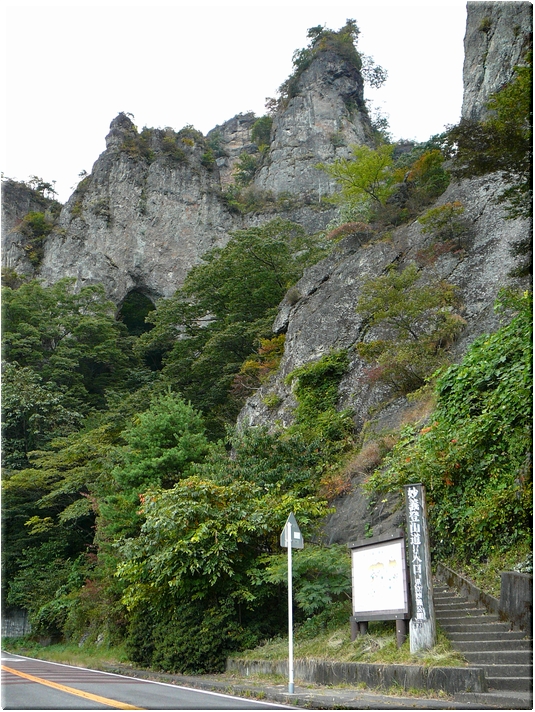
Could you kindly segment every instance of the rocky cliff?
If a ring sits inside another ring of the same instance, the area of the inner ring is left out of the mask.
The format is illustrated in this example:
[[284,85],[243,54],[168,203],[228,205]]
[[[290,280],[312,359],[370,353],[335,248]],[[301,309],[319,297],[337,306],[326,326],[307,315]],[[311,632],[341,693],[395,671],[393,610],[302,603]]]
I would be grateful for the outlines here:
[[270,150],[255,182],[260,189],[272,191],[276,194],[287,193],[312,196],[316,200],[335,191],[335,182],[316,168],[317,162],[331,162],[339,156],[349,157],[349,145],[372,143],[372,129],[364,104],[362,75],[355,66],[333,51],[325,51],[318,54],[312,63],[299,77],[292,97],[284,108],[275,115]]
[[112,123],[106,141],[107,148],[95,163],[91,174],[82,180],[62,211],[56,229],[47,240],[39,275],[49,284],[64,276],[74,276],[80,286],[98,282],[104,284],[108,296],[118,304],[132,291],[139,291],[154,300],[172,294],[182,282],[188,270],[211,248],[225,243],[236,223],[222,200],[217,167],[206,158],[207,151],[204,139],[198,132],[186,129],[177,133],[170,129],[138,131],[126,114],[120,114]]
[[22,276],[35,274],[35,263],[31,259],[31,247],[27,236],[21,230],[22,223],[25,216],[32,212],[41,213],[52,223],[60,210],[60,205],[54,200],[46,196],[43,191],[38,190],[28,184],[8,179],[2,182],[2,211],[1,228],[2,266]]
[[[321,211],[321,197],[334,191],[332,180],[314,166],[348,154],[350,144],[371,142],[372,130],[363,103],[362,78],[357,66],[332,50],[319,52],[297,78],[273,119],[268,149],[261,151],[251,136],[256,117],[241,113],[205,136],[191,129],[137,129],[126,115],[120,114],[111,124],[107,147],[62,210],[56,228],[47,238],[38,275],[50,284],[64,276],[75,276],[79,285],[101,282],[118,306],[131,291],[139,291],[154,300],[173,293],[188,272],[212,246],[225,244],[232,230],[269,219],[278,213],[299,222],[312,232],[325,228],[334,210]],[[296,368],[336,349],[347,349],[351,361],[339,388],[339,407],[353,410],[356,431],[379,436],[418,416],[404,398],[393,397],[387,387],[371,383],[366,376],[367,366],[354,347],[358,341],[375,338],[355,309],[365,279],[383,274],[392,263],[402,266],[415,262],[421,267],[421,281],[444,279],[458,287],[466,328],[451,349],[452,358],[459,359],[475,336],[498,327],[492,305],[501,286],[511,283],[508,273],[514,265],[510,247],[531,229],[523,220],[507,221],[493,200],[501,189],[498,179],[484,178],[451,185],[436,204],[460,202],[465,208],[462,247],[432,253],[431,238],[416,220],[384,234],[357,229],[337,244],[328,258],[309,269],[281,305],[273,330],[286,334],[285,351],[278,374],[249,399],[240,416],[241,425],[268,425],[291,422],[295,400],[285,377]],[[488,96],[509,79],[527,44],[531,25],[531,4],[469,2],[468,6],[463,117],[483,117]],[[346,541],[362,537],[366,521],[377,534],[396,523],[397,515],[387,502],[377,506],[364,497],[359,486],[365,472],[355,466],[352,494],[336,502],[337,511],[324,529],[327,541]],[[253,212],[232,211],[223,193],[234,181],[237,162],[243,153],[259,159],[249,189],[272,198]],[[26,257],[13,229],[28,204],[4,187],[4,201],[12,199],[2,257],[3,263],[17,268]]]
[[[451,351],[452,360],[459,359],[476,336],[499,328],[493,305],[499,290],[514,283],[508,275],[515,263],[509,248],[531,229],[525,220],[507,221],[493,201],[501,187],[499,181],[485,178],[450,186],[436,205],[460,201],[465,208],[465,241],[462,249],[448,251],[427,262],[425,256],[432,240],[417,221],[397,229],[386,239],[356,233],[343,239],[328,258],[309,269],[295,287],[300,299],[295,303],[295,290],[281,305],[274,329],[286,335],[284,356],[278,374],[250,398],[240,415],[239,422],[243,426],[291,424],[296,401],[286,378],[294,369],[316,360],[333,350],[348,349],[350,359],[347,371],[339,386],[339,408],[348,408],[353,412],[356,432],[360,432],[365,424],[368,438],[385,435],[421,414],[403,398],[395,397],[387,386],[372,382],[367,376],[369,366],[354,349],[357,342],[381,338],[381,332],[367,329],[367,324],[355,310],[365,279],[385,273],[389,265],[395,264],[402,268],[415,261],[421,268],[421,284],[443,279],[457,287],[462,304],[461,314],[467,325]],[[335,503],[337,509],[326,529],[328,541],[351,541],[365,536],[365,522],[373,522],[375,535],[397,523],[397,515],[383,503],[382,516],[374,520],[368,498],[362,495],[359,485],[365,474],[356,470],[353,474],[353,494]]]
[[[342,240],[328,258],[308,270],[287,299],[280,306],[274,330],[286,334],[285,350],[278,374],[249,399],[239,418],[240,424],[248,426],[290,424],[296,402],[286,378],[293,370],[334,350],[347,349],[350,357],[349,367],[339,386],[339,407],[352,409],[356,429],[372,446],[405,423],[422,417],[425,411],[394,395],[388,387],[371,381],[367,376],[368,366],[355,349],[355,343],[381,337],[380,332],[371,330],[355,310],[365,279],[383,274],[394,263],[401,268],[413,262],[421,266],[421,283],[442,279],[456,286],[462,303],[461,314],[467,325],[450,351],[452,360],[459,360],[472,340],[481,334],[495,330],[499,325],[492,306],[501,287],[519,285],[509,275],[515,264],[510,247],[531,232],[531,225],[525,220],[506,220],[495,199],[503,187],[498,178],[487,177],[450,185],[435,206],[458,202],[464,207],[465,235],[462,249],[453,249],[426,260],[432,242],[418,221],[398,228],[386,237],[358,231]],[[503,53],[513,31],[512,18],[526,31],[531,11],[529,3],[468,3],[467,38],[473,33],[487,15],[484,6],[491,12],[494,34],[475,46],[470,45],[465,71],[465,110],[472,117],[482,116],[489,93],[511,79],[520,53],[520,38],[514,51],[510,41],[506,60]],[[352,471],[352,493],[335,501],[336,510],[327,523],[324,531],[327,542],[346,542],[364,537],[371,525],[376,536],[401,522],[392,497],[377,504],[363,494],[360,485],[368,473],[357,463]],[[476,93],[474,78],[467,66],[480,66],[482,80]],[[505,40],[501,39],[500,28],[504,29]]]
[[527,2],[467,2],[467,23],[464,44],[465,56],[463,69],[464,89],[462,112],[463,118],[477,121],[485,118],[487,113],[485,105],[491,94],[498,90],[511,79],[514,66],[520,63],[524,53],[532,41],[532,4]]
[[[262,154],[251,136],[256,117],[252,114],[239,114],[205,136],[190,127],[177,132],[169,128],[138,130],[127,115],[121,114],[112,121],[104,152],[95,163],[90,175],[84,177],[64,207],[55,228],[44,243],[42,259],[37,267],[28,262],[24,249],[10,219],[4,221],[2,264],[25,274],[34,274],[50,284],[65,276],[76,278],[78,286],[102,282],[109,297],[118,305],[134,290],[154,300],[171,295],[183,282],[185,276],[209,248],[226,244],[232,230],[271,219],[276,213],[305,226],[311,233],[321,229],[334,217],[336,210],[320,202],[321,196],[334,191],[334,183],[315,164],[349,153],[348,145],[369,141],[371,130],[363,99],[363,81],[359,70],[336,52],[320,52],[300,78],[290,103],[275,116],[273,129]],[[253,156],[258,170],[251,177],[248,191],[262,200],[242,212],[230,208],[224,193],[235,180],[236,163],[244,153]],[[6,214],[16,213],[19,220],[25,212],[19,200],[12,200],[14,191],[3,189]]]

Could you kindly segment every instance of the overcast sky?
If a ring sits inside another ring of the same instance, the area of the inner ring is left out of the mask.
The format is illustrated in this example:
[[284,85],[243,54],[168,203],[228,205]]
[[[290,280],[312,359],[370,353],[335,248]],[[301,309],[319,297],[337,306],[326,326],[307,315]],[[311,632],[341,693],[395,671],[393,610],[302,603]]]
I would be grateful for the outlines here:
[[423,141],[459,120],[462,102],[462,71],[466,8],[465,0],[449,0],[408,5],[361,2],[315,5],[296,0],[277,5],[212,3],[137,5],[115,2],[89,4],[72,0],[68,3],[8,3],[4,7],[3,65],[4,95],[2,170],[4,176],[24,181],[34,174],[55,185],[62,203],[69,197],[81,171],[89,171],[104,148],[110,122],[121,111],[132,113],[137,126],[181,128],[189,123],[204,133],[239,113],[251,111],[263,116],[266,97],[272,97],[292,70],[292,53],[308,44],[307,29],[320,24],[338,30],[348,18],[355,19],[361,32],[357,48],[389,72],[386,84],[379,91],[367,88],[365,96],[389,118],[392,137]]

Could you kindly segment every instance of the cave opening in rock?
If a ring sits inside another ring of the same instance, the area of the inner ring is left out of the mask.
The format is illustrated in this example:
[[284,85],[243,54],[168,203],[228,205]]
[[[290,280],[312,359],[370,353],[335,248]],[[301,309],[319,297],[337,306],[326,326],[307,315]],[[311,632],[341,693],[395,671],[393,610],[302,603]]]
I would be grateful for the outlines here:
[[138,336],[151,330],[153,325],[145,322],[146,316],[155,309],[155,305],[146,295],[139,291],[135,290],[129,293],[124,300],[118,314],[118,319],[124,323],[130,335],[134,336]]

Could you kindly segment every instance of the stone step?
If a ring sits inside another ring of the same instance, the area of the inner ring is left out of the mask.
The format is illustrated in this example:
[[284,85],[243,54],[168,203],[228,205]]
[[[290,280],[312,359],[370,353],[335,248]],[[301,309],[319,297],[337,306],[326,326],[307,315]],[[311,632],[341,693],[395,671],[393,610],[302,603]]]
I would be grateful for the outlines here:
[[466,632],[456,632],[448,633],[448,637],[450,641],[455,643],[465,641],[487,641],[491,640],[499,642],[500,641],[528,641],[532,646],[533,642],[531,638],[527,638],[525,632],[521,631],[486,631]]
[[500,621],[499,617],[495,615],[482,614],[478,615],[449,615],[437,615],[436,618],[442,626],[454,624],[461,624],[468,625],[481,624],[483,625],[493,623],[499,623]]
[[477,633],[478,631],[483,632],[509,632],[509,625],[504,623],[488,622],[459,622],[457,618],[454,622],[449,622],[439,621],[440,626],[445,632],[449,636],[450,633]]
[[533,679],[531,676],[527,677],[503,676],[487,676],[487,682],[489,689],[494,690],[505,691],[509,690],[514,691],[532,692],[533,683]]
[[467,641],[465,640],[454,640],[450,639],[456,648],[463,652],[490,652],[494,651],[497,652],[516,651],[521,652],[528,651],[532,651],[532,640],[482,640],[480,639]]
[[533,697],[529,691],[517,691],[501,690],[499,691],[493,691],[485,693],[456,693],[454,698],[456,702],[462,702],[470,704],[478,704],[495,707],[499,709],[513,710],[518,709],[532,709]]
[[529,666],[531,664],[533,655],[531,650],[523,651],[518,651],[490,651],[462,652],[467,661],[478,666],[485,664],[494,665],[506,665],[510,666],[523,665]]
[[452,606],[448,608],[435,608],[435,614],[437,618],[480,618],[484,616],[485,618],[492,617],[498,620],[498,616],[492,615],[483,608],[454,608]]
[[433,599],[436,601],[444,601],[453,600],[462,601],[466,601],[471,600],[467,597],[459,594],[455,594],[450,592],[440,592],[433,588]]
[[467,600],[465,601],[460,601],[450,599],[446,600],[434,601],[435,610],[448,610],[452,609],[457,610],[473,609],[476,608],[475,603]]
[[511,664],[507,663],[497,664],[493,664],[481,662],[475,662],[473,661],[469,663],[471,667],[476,667],[484,670],[487,678],[528,678],[532,679],[532,668],[531,664]]
[[532,654],[533,640],[523,631],[510,631],[511,623],[502,621],[495,615],[482,608],[478,608],[476,603],[465,597],[456,595],[452,590],[445,586],[436,586],[433,593],[437,623],[451,641],[452,645],[460,651],[471,666],[480,668],[484,671],[489,689],[488,693],[461,693],[455,696],[455,700],[472,704],[478,701],[486,707],[494,707],[504,709],[532,709]]

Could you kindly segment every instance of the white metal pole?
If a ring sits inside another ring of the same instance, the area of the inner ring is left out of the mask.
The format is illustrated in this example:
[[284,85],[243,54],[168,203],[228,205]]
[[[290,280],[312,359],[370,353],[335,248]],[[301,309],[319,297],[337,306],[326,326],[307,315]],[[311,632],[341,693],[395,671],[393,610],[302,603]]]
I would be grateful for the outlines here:
[[293,652],[293,618],[292,573],[292,529],[291,524],[288,520],[287,525],[287,533],[286,537],[288,548],[288,615],[289,637],[289,693],[294,694],[294,675]]

